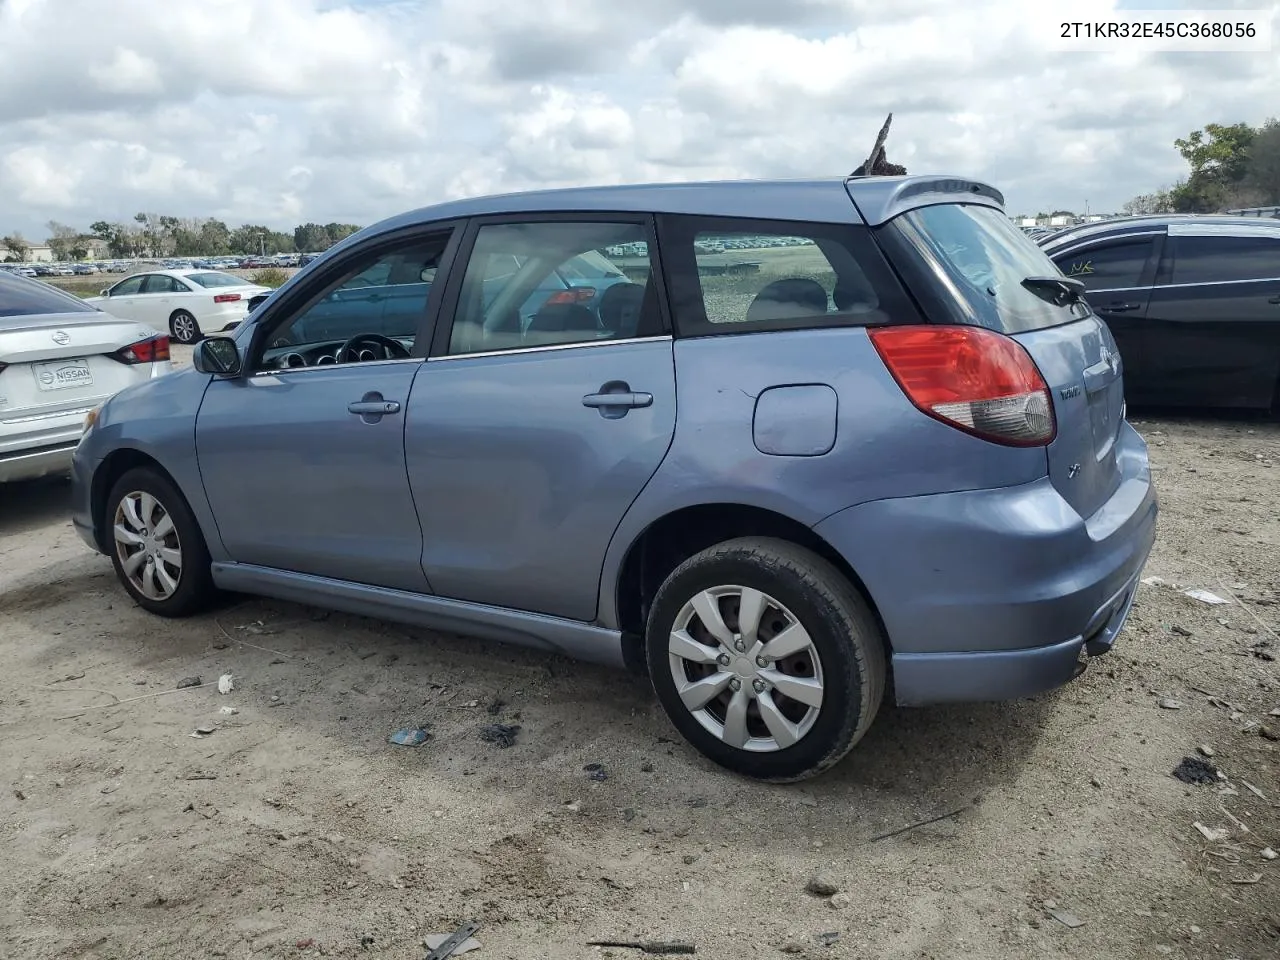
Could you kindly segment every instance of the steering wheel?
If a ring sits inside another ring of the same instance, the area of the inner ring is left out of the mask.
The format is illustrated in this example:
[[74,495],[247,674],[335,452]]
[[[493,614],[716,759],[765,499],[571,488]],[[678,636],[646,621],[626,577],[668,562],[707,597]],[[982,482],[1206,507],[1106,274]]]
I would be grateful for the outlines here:
[[347,340],[338,350],[335,355],[336,363],[343,363],[352,362],[357,359],[355,347],[362,345],[372,345],[381,346],[384,350],[386,359],[408,359],[412,354],[399,342],[383,335],[372,333],[366,333],[357,335]]

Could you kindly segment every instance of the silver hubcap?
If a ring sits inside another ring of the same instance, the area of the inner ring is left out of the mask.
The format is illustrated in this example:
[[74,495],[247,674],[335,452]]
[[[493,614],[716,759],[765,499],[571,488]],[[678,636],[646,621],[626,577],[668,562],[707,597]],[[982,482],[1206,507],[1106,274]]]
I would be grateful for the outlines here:
[[184,342],[188,342],[194,338],[195,332],[195,324],[193,318],[184,314],[179,314],[172,319],[175,337],[179,340]]
[[121,499],[116,509],[113,524],[113,534],[118,557],[125,575],[136,590],[148,599],[161,601],[171,597],[178,588],[182,569],[182,556],[180,540],[172,518],[164,507],[153,495],[143,492],[131,492]]
[[669,662],[676,689],[685,706],[705,729],[735,748],[756,752],[771,752],[793,746],[809,732],[820,713],[823,697],[822,663],[806,629],[783,604],[759,590],[740,586],[721,586],[702,591],[686,603],[675,620],[669,640]]

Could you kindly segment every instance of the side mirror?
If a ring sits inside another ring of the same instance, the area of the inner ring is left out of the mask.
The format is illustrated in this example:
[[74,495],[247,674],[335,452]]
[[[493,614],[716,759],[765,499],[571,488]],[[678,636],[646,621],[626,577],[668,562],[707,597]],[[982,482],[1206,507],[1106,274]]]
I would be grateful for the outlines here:
[[247,302],[247,308],[248,312],[252,312],[258,308],[271,294],[259,294],[250,298]]
[[102,288],[100,292],[100,296],[108,296],[111,288],[110,287],[106,288]]
[[233,321],[225,326],[223,332],[228,332],[233,330],[237,328],[243,321],[236,320],[238,321]]
[[203,339],[195,346],[192,356],[192,365],[199,372],[221,377],[236,377],[241,373],[242,363],[236,342],[230,337],[218,336]]

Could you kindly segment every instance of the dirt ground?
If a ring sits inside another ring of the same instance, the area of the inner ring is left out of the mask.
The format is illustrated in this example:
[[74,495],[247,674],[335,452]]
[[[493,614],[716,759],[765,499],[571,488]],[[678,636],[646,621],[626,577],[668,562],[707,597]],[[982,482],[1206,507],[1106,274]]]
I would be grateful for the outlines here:
[[[1159,541],[1136,607],[1115,651],[1062,691],[1029,702],[923,710],[885,709],[864,742],[830,775],[800,787],[763,787],[720,772],[679,741],[644,684],[606,671],[494,645],[273,602],[234,599],[215,614],[177,624],[146,616],[123,596],[106,559],[89,552],[69,527],[64,482],[0,490],[0,954],[12,958],[423,957],[423,936],[478,921],[481,958],[640,957],[634,950],[587,947],[593,939],[689,939],[704,957],[957,958],[1270,958],[1280,957],[1280,862],[1263,859],[1262,848],[1280,848],[1280,745],[1262,734],[1280,735],[1280,575],[1280,424],[1264,421],[1151,418],[1137,424],[1150,440],[1163,506]],[[1204,786],[1180,783],[1170,771],[1204,745],[1228,779]],[[496,721],[522,727],[509,749],[480,739],[480,728]],[[390,732],[427,723],[432,738],[418,748],[388,745]],[[829,899],[805,891],[814,874],[827,873],[840,893]],[[1215,607],[1182,594],[1189,586],[1233,599]],[[960,809],[956,815],[882,840],[877,836]],[[235,675],[231,694],[216,692],[220,675]],[[602,764],[607,779],[593,781],[586,765]],[[1211,843],[1192,824],[1224,832]]]

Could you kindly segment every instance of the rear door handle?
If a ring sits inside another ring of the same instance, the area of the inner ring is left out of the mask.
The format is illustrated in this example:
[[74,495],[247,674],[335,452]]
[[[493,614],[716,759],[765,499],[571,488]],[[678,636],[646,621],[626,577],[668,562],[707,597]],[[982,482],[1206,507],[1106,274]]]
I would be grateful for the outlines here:
[[1102,308],[1102,312],[1107,313],[1117,313],[1126,312],[1139,309],[1140,305],[1132,303],[1114,303],[1106,305]]
[[1268,303],[1274,305],[1280,305],[1280,295],[1268,299]]
[[642,392],[620,392],[618,393],[597,393],[584,396],[582,402],[584,406],[592,408],[643,408],[651,406],[653,402],[653,394]]

